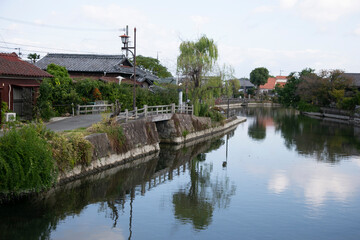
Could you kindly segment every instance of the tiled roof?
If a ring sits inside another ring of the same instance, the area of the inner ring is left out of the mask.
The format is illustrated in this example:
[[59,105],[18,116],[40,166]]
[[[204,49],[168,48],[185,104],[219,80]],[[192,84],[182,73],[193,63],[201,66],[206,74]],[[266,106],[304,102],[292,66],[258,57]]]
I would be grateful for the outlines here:
[[[97,72],[116,73],[120,74],[133,75],[133,67],[131,66],[123,65],[126,61],[130,65],[132,65],[124,55],[103,55],[81,54],[48,54],[35,64],[42,69],[46,69],[49,64],[53,63],[64,67],[70,72],[85,72],[92,73]],[[138,79],[144,78],[146,80],[152,82],[158,79],[158,77],[143,69],[136,67],[136,74]]]
[[49,64],[53,63],[65,67],[68,71],[87,72],[99,72],[116,73],[120,71],[118,67],[126,58],[122,55],[102,55],[80,54],[48,54],[40,60],[35,65],[45,70]]
[[268,80],[266,84],[262,85],[260,85],[260,89],[274,89],[276,81],[276,78],[270,78],[272,77],[268,78]]
[[16,53],[0,53],[0,76],[15,76],[36,77],[53,77],[50,74],[42,70],[36,66],[28,62],[22,60],[18,57]]
[[343,75],[352,79],[353,83],[354,86],[359,87],[360,87],[360,73],[344,73]]
[[254,87],[254,84],[250,82],[251,81],[245,78],[241,78],[239,79],[240,83],[240,87],[242,88],[247,87]]
[[278,80],[282,79],[280,80],[285,80],[289,77],[285,76],[276,76],[276,79]]

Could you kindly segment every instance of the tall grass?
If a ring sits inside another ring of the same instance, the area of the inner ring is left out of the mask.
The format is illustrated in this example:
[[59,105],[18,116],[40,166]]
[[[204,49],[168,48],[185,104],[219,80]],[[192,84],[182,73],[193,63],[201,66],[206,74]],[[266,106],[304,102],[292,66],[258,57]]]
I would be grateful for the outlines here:
[[45,139],[41,137],[39,133],[33,125],[28,125],[18,129],[12,129],[4,133],[4,136],[0,138],[0,191],[7,193],[17,193],[27,191],[39,191],[51,187],[56,179],[56,170],[52,156],[51,146]]

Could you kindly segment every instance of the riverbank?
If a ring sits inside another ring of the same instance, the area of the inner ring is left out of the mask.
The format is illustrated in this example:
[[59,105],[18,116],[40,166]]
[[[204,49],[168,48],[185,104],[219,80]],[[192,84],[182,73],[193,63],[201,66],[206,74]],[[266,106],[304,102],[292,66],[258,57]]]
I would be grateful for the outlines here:
[[246,118],[234,117],[226,120],[222,123],[213,123],[210,118],[198,117],[186,114],[174,114],[172,118],[168,121],[163,121],[155,123],[139,120],[126,123],[120,124],[123,132],[124,139],[122,140],[120,149],[116,150],[119,146],[112,144],[107,133],[98,133],[89,135],[85,137],[94,147],[92,156],[92,160],[87,166],[79,165],[70,170],[66,171],[60,173],[57,179],[57,184],[61,184],[72,181],[115,166],[136,160],[145,156],[154,154],[160,150],[160,143],[164,143],[182,146],[183,144],[192,142],[196,143],[203,142],[232,130],[239,124],[246,121]]
[[301,112],[303,115],[318,119],[321,119],[326,121],[330,121],[337,122],[345,124],[352,124],[356,126],[360,126],[360,115],[356,113],[354,114],[349,111],[334,109],[325,108],[321,108],[321,112]]

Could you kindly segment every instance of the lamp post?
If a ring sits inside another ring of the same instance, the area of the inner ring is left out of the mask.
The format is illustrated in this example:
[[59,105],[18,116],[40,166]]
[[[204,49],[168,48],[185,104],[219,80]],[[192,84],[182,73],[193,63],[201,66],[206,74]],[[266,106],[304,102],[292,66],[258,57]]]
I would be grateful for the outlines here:
[[[134,45],[133,47],[129,47],[128,44],[129,36],[125,34],[120,36],[121,38],[121,40],[124,45],[122,48],[122,50],[126,50],[131,52],[133,56],[134,60],[133,69],[134,80],[133,89],[133,108],[135,111],[136,103],[136,28],[134,28]],[[133,49],[134,50],[133,52],[129,49]]]

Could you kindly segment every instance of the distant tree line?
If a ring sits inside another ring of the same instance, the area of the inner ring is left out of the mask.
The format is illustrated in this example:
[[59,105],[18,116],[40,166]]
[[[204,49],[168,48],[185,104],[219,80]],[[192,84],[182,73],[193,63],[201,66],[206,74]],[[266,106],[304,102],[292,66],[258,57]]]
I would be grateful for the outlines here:
[[309,111],[317,111],[321,107],[329,107],[347,110],[354,110],[356,105],[360,105],[360,93],[356,87],[353,84],[351,79],[345,75],[343,71],[337,70],[326,71],[326,70],[319,72],[321,73],[316,74],[314,69],[307,68],[297,73],[291,73],[287,82],[283,87],[277,86],[275,90],[278,96],[279,102],[286,106],[298,107],[300,110]]

